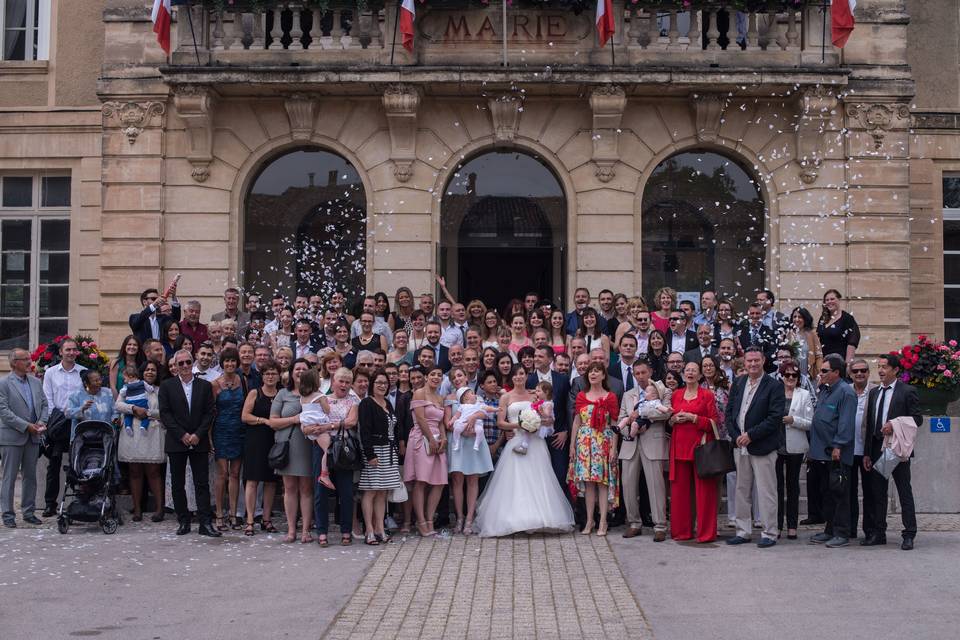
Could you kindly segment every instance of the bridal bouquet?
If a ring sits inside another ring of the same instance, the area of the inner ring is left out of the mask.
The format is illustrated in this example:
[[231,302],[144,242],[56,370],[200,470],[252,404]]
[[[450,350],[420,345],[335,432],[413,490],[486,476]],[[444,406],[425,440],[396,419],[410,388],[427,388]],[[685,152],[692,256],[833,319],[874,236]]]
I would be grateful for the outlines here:
[[532,433],[536,433],[541,425],[541,419],[539,413],[532,409],[526,409],[521,412],[519,417],[520,423],[520,427],[526,431]]

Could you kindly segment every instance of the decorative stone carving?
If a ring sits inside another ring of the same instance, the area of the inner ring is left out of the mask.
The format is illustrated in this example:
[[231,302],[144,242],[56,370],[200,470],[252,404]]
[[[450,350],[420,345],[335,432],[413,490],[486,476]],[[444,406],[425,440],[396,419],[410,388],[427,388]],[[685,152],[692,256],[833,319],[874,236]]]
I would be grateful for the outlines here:
[[799,105],[798,123],[795,136],[796,146],[795,160],[800,168],[799,177],[804,184],[813,184],[817,179],[822,166],[826,131],[837,106],[837,98],[825,86],[818,86],[806,90],[800,94]]
[[390,85],[385,89],[382,100],[388,124],[391,144],[391,159],[394,164],[394,176],[400,182],[408,182],[413,173],[413,162],[416,158],[417,115],[422,96],[419,89],[411,85],[399,83]]
[[520,119],[522,99],[516,95],[506,94],[487,99],[496,142],[511,142],[517,134]]
[[593,161],[596,167],[595,175],[603,183],[609,182],[615,175],[615,166],[620,157],[619,150],[620,129],[623,114],[627,101],[623,88],[615,85],[603,85],[594,89],[590,94],[589,101],[593,116],[592,140],[593,144]]
[[880,103],[876,104],[846,104],[846,116],[856,118],[861,126],[870,133],[874,141],[875,149],[879,150],[882,146],[886,131],[896,128],[904,128],[908,126],[910,114],[908,104],[893,104]]
[[181,85],[174,88],[174,102],[178,115],[186,124],[189,147],[186,157],[193,167],[192,178],[198,182],[204,182],[209,176],[209,166],[212,161],[213,111],[217,94],[208,87],[192,85]]
[[144,128],[149,125],[151,118],[155,115],[159,116],[164,114],[166,109],[164,103],[151,101],[145,102],[121,102],[114,101],[103,104],[102,113],[108,118],[116,117],[120,123],[122,129],[128,140],[129,144],[133,145]]
[[716,94],[693,94],[691,103],[696,126],[696,135],[699,142],[715,142],[719,135],[719,130],[723,113],[727,103],[724,98]]
[[296,140],[306,140],[310,138],[313,131],[317,102],[313,97],[307,94],[292,94],[283,102],[290,122],[292,137]]

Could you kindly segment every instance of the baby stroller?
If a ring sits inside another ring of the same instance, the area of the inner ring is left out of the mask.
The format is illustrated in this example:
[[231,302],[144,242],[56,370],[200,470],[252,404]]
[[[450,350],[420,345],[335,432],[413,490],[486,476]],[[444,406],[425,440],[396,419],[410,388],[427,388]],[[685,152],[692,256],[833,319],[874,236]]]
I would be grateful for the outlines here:
[[[65,534],[73,522],[97,522],[105,534],[114,534],[122,520],[115,498],[117,485],[116,471],[116,443],[113,425],[107,422],[90,420],[78,424],[69,449],[69,463],[65,465],[66,479],[64,494],[59,506],[57,522],[59,533]],[[75,498],[65,509],[65,504],[68,497]]]

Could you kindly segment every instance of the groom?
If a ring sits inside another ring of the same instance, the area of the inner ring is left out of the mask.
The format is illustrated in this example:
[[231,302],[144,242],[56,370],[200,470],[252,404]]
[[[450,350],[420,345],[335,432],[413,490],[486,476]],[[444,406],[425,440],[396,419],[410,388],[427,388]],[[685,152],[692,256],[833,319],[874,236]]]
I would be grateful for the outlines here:
[[532,390],[541,382],[549,382],[552,386],[555,422],[554,427],[555,434],[547,440],[548,448],[550,452],[552,468],[562,488],[566,491],[566,478],[569,461],[569,444],[567,439],[569,435],[568,410],[569,381],[567,376],[558,373],[552,369],[554,354],[552,347],[545,345],[535,348],[534,359],[534,371],[528,375],[526,387]]

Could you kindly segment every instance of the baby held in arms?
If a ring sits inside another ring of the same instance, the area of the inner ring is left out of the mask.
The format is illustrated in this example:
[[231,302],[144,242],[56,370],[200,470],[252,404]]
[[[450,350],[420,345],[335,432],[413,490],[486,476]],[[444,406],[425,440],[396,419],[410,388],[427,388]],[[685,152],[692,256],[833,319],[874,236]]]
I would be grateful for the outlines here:
[[554,432],[554,404],[552,400],[552,384],[544,381],[539,383],[535,389],[535,401],[531,403],[531,409],[521,412],[520,418],[521,430],[520,434],[521,442],[513,452],[524,456],[529,450],[529,438],[532,433],[536,433],[544,440]]
[[[468,386],[457,390],[457,397],[460,404],[459,410],[453,417],[452,451],[457,451],[461,449],[463,434],[473,428],[474,441],[473,449],[478,450],[486,444],[482,423],[483,419],[486,415],[496,413],[496,407],[489,406],[477,398],[476,394]],[[481,424],[478,428],[477,422]]]
[[[316,390],[316,374],[311,370],[302,374],[300,385],[301,395],[300,399],[301,411],[299,415],[301,428],[332,424],[331,421],[320,402],[324,395]],[[329,489],[336,489],[329,477],[327,454],[331,444],[331,437],[329,432],[315,434],[306,435],[307,439],[317,442],[324,454],[321,458],[321,472],[318,481]],[[311,391],[307,395],[303,394],[304,390]]]
[[649,419],[641,417],[645,412],[656,410],[669,410],[660,401],[657,389],[654,384],[649,384],[644,391],[644,396],[637,403],[632,412],[625,417],[618,425],[618,429],[624,440],[633,440],[638,436],[642,429],[649,427],[652,423]]

